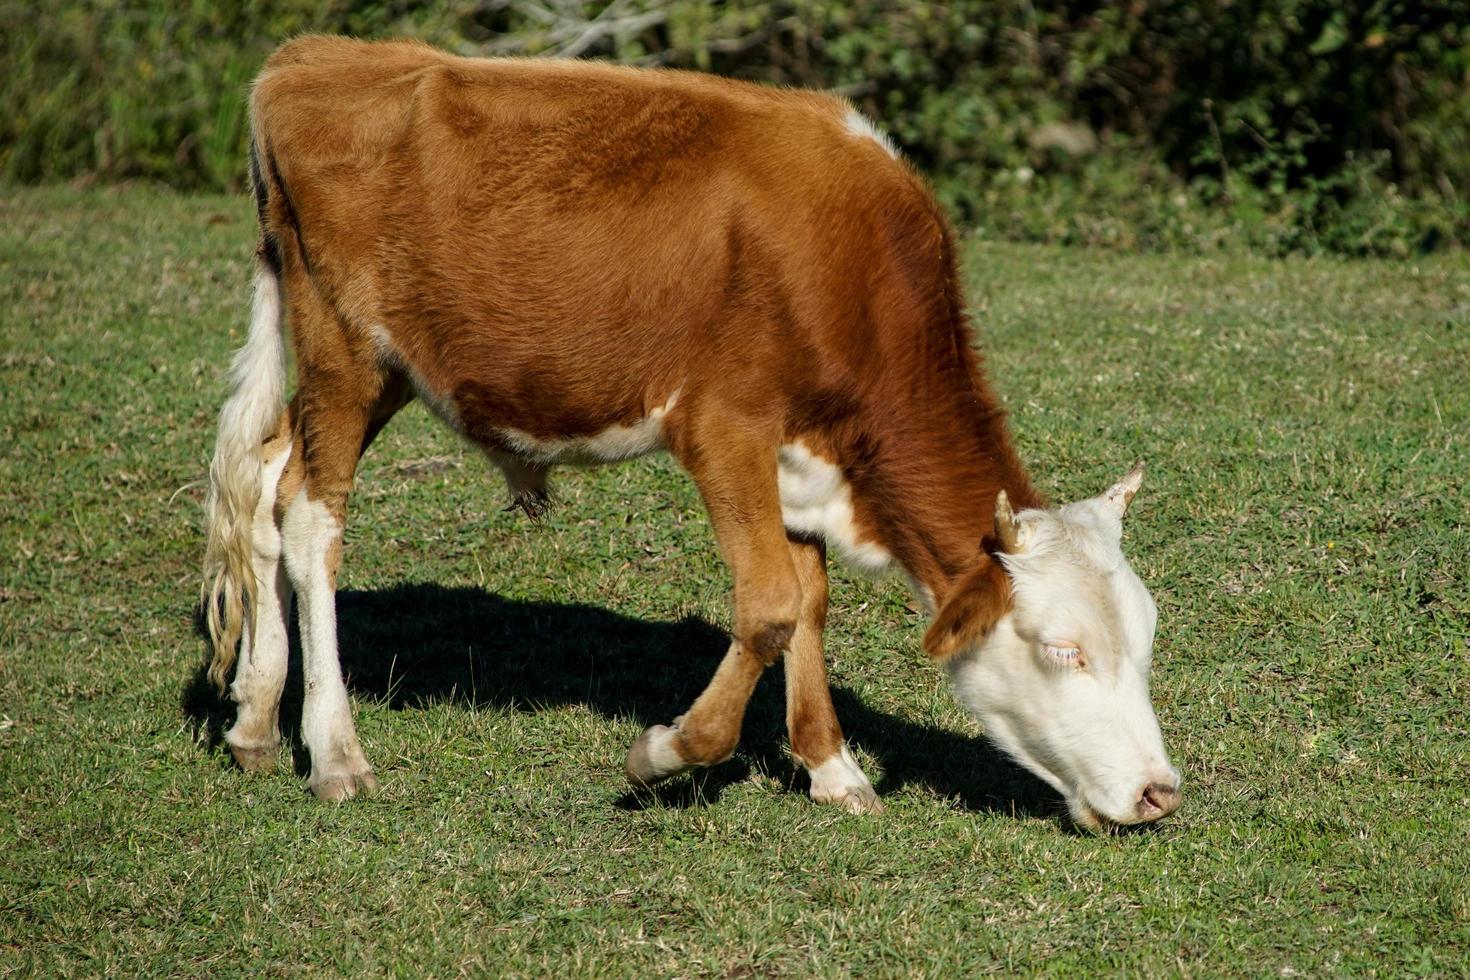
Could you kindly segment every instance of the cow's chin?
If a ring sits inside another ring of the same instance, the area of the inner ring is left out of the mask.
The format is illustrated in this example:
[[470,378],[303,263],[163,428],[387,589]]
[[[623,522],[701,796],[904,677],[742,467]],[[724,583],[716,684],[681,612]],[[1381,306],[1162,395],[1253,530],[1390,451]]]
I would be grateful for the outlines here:
[[1080,829],[1094,833],[1111,833],[1140,822],[1135,813],[1110,815],[1105,807],[1090,800],[1084,791],[1070,783],[1036,758],[1015,739],[1006,719],[993,718],[986,723],[992,741],[1017,763],[1031,773],[1045,782],[1063,798],[1071,821]]
[[1086,804],[1072,799],[1068,804],[1069,814],[1074,825],[1080,829],[1089,832],[1099,834],[1107,833],[1117,826],[1111,821]]
[[1069,815],[1074,825],[1080,829],[1094,834],[1106,834],[1120,831],[1130,826],[1136,825],[1138,821],[1125,822],[1111,819],[1080,799],[1073,798],[1068,800]]
[[1016,763],[1044,782],[1063,798],[1068,814],[1075,825],[1087,831],[1104,833],[1118,826],[1118,822],[1110,818],[1089,802],[1079,790],[1029,752],[1015,735],[1010,719],[994,715],[987,718],[985,714],[971,706],[965,705],[985,724],[990,740]]

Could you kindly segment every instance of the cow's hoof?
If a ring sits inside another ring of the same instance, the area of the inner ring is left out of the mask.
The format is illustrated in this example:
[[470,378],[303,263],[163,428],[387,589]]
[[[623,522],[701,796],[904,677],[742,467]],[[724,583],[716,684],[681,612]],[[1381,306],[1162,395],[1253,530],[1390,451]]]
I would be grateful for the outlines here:
[[308,782],[308,787],[318,799],[331,802],[343,802],[359,795],[370,796],[376,794],[379,788],[379,783],[371,769],[365,769],[359,772],[341,772],[319,775],[314,771]]
[[808,769],[811,780],[810,796],[817,803],[841,806],[853,813],[880,813],[883,808],[872,785],[844,743],[838,753],[819,765]]
[[855,814],[877,814],[883,812],[883,806],[874,789],[871,785],[847,787],[839,791],[826,791],[820,792],[814,787],[810,796],[815,802],[825,805],[837,805]]
[[230,752],[239,767],[245,772],[255,774],[272,772],[276,767],[279,758],[280,742],[257,746],[229,745]]
[[625,765],[625,773],[630,784],[636,788],[648,788],[663,780],[693,768],[679,753],[674,743],[678,732],[677,727],[654,725],[644,731],[629,750]]

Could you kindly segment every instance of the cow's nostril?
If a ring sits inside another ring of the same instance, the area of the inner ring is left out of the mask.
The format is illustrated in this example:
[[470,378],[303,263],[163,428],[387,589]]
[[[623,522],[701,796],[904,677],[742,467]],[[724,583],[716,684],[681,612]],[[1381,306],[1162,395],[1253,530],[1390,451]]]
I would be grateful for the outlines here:
[[1146,821],[1157,820],[1175,811],[1179,805],[1181,795],[1177,787],[1162,783],[1151,783],[1144,788],[1141,794],[1138,806],[1140,818]]

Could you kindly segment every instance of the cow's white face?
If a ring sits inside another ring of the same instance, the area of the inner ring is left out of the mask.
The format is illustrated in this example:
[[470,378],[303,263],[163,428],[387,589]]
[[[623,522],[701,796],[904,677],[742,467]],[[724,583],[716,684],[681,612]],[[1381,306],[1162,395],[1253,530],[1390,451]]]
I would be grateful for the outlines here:
[[1091,829],[1150,822],[1171,813],[1179,803],[1179,774],[1170,763],[1150,699],[1148,686],[1157,610],[1147,590],[1124,557],[1120,548],[1123,513],[1141,481],[1142,467],[1138,467],[1104,495],[1054,510],[1028,510],[1012,516],[1003,494],[997,503],[997,532],[1005,548],[1000,558],[1011,578],[1014,606],[984,637],[949,661],[958,699],[982,721],[994,742],[1064,795],[1076,823]]

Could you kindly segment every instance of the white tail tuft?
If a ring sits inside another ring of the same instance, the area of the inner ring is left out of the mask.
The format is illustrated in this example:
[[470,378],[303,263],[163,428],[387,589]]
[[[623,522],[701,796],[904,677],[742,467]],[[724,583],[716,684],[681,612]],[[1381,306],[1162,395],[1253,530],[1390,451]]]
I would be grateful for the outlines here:
[[282,331],[282,292],[278,275],[262,262],[255,276],[251,321],[246,343],[233,357],[230,374],[230,393],[220,412],[215,452],[210,469],[210,485],[205,504],[207,538],[202,587],[206,621],[213,649],[209,677],[222,692],[233,664],[247,613],[253,618],[256,585],[252,559],[252,522],[262,490],[262,443],[275,429],[282,411],[286,380]]

